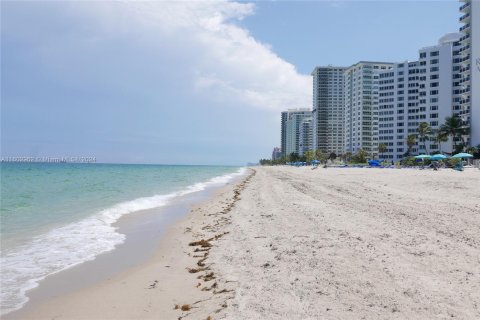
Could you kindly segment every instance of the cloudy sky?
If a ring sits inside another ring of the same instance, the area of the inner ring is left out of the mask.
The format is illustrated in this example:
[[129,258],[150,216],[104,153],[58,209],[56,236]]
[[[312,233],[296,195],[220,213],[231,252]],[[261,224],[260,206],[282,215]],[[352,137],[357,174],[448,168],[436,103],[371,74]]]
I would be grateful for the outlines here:
[[101,2],[59,1],[53,2],[1,1],[1,156],[95,156],[99,162],[209,164],[241,164],[270,156],[272,147],[280,145],[279,127],[280,111],[290,108],[311,107],[311,71],[317,65],[349,65],[361,60],[390,61],[415,60],[420,47],[433,45],[442,34],[458,30],[458,1],[389,1],[245,2],[226,1],[164,2]]

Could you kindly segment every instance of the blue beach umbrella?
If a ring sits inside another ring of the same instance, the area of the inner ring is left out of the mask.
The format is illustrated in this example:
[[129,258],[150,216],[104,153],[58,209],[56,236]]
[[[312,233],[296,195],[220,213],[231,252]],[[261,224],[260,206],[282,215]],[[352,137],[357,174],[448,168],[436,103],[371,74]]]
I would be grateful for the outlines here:
[[432,157],[429,155],[418,155],[413,158],[417,159],[429,159]]
[[434,160],[442,160],[448,158],[445,155],[441,154],[436,154],[430,157],[432,158],[429,159]]
[[459,153],[453,156],[451,157],[454,158],[473,158],[473,155],[466,153]]

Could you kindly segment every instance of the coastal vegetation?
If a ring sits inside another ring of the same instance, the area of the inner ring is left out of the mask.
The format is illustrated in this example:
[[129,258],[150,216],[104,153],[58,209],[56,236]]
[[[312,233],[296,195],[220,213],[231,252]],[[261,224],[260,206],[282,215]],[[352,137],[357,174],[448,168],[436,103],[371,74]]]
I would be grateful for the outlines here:
[[[473,155],[475,159],[480,159],[480,145],[476,146],[467,146],[464,137],[469,133],[462,121],[458,116],[455,115],[450,117],[446,117],[445,121],[438,130],[433,130],[426,121],[419,123],[416,134],[409,134],[406,139],[407,150],[401,162],[402,165],[412,166],[418,164],[417,159],[411,156],[413,147],[420,144],[424,151],[423,153],[432,155],[442,153],[453,155],[462,152],[467,152]],[[355,153],[347,152],[343,154],[328,153],[318,149],[316,150],[308,150],[301,155],[297,153],[292,153],[277,159],[262,159],[259,161],[260,165],[283,165],[289,163],[320,163],[324,164],[329,161],[333,162],[337,159],[341,160],[344,164],[366,164],[369,159],[376,158],[362,148]],[[453,149],[451,153],[442,152],[442,143],[447,142],[451,138],[453,142]],[[388,146],[384,143],[378,144],[378,151],[381,161],[384,157],[384,153],[388,151]],[[437,147],[437,150],[428,150],[427,141],[434,141]],[[449,159],[444,162],[449,166],[453,166],[460,161],[457,159]],[[425,160],[424,164],[430,164],[429,160]]]
[[380,143],[378,147],[378,150],[381,157],[383,157],[383,155],[387,150],[387,145],[384,143]]
[[426,153],[428,153],[427,144],[426,146],[426,141],[429,140],[429,136],[432,134],[432,130],[430,126],[429,126],[427,122],[421,122],[417,130],[418,131],[419,141],[422,142],[423,146],[423,151],[424,149]]
[[[454,153],[462,152],[466,146],[465,143],[464,136],[468,134],[468,129],[464,126],[462,121],[460,117],[456,116],[446,117],[444,124],[441,125],[439,129],[439,133],[443,135],[443,136],[452,137],[453,143]],[[458,140],[462,143],[457,144]]]
[[411,150],[416,143],[416,136],[415,134],[411,134],[407,136],[406,144],[407,144],[407,154],[408,156],[411,152]]

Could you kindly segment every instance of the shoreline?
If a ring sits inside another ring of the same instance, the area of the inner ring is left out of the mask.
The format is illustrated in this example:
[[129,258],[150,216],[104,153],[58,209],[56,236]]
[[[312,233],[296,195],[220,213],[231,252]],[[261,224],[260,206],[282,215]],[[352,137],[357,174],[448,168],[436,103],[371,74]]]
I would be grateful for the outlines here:
[[444,319],[448,318],[473,319],[480,317],[480,274],[477,269],[480,255],[480,188],[480,172],[435,171],[423,170],[321,169],[283,167],[249,168],[247,175],[217,190],[211,198],[194,206],[191,211],[169,227],[153,257],[147,261],[109,279],[51,300],[32,310],[20,319],[242,319]]
[[[127,240],[112,251],[100,255],[94,260],[86,262],[50,276],[40,282],[40,286],[32,290],[26,295],[32,299],[20,309],[3,315],[1,319],[49,319],[53,317],[90,319],[95,318],[123,318],[140,317],[144,318],[147,314],[126,316],[124,312],[114,312],[117,301],[128,300],[130,296],[129,292],[136,291],[139,295],[152,293],[151,289],[156,288],[161,279],[154,279],[150,282],[144,279],[148,277],[153,278],[158,271],[167,271],[161,276],[164,282],[176,279],[170,286],[175,288],[179,281],[185,281],[181,273],[188,274],[186,270],[186,261],[170,262],[159,268],[158,264],[167,256],[173,256],[172,250],[184,244],[191,235],[185,232],[185,224],[201,218],[194,216],[195,212],[206,210],[205,207],[219,209],[219,201],[224,201],[245,178],[248,174],[246,173],[240,176],[236,176],[224,185],[210,187],[202,191],[186,195],[166,206],[159,209],[146,210],[122,217],[115,225],[119,227],[118,232],[127,234]],[[91,300],[86,304],[82,304],[95,296],[99,290],[106,290],[110,296],[114,293],[120,293],[121,297],[110,300],[113,310],[106,310],[104,302],[98,306],[98,301],[103,299],[103,296]],[[140,277],[144,283],[141,287],[138,280],[130,284],[135,288],[120,285],[132,277]],[[100,308],[90,315],[83,312],[88,309],[95,310],[95,306]],[[173,310],[174,302],[168,302],[168,309]],[[57,310],[60,305],[65,306],[64,311]],[[171,270],[178,267],[173,276]],[[125,263],[122,259],[133,260]],[[163,220],[159,228],[158,224],[159,220]],[[119,284],[120,288],[111,289]],[[179,243],[178,235],[182,235]],[[136,250],[140,245],[142,250]],[[143,304],[138,300],[138,305]]]
[[[203,190],[223,185],[244,172],[246,168],[222,167],[202,168],[195,166],[189,169],[166,166],[155,166],[148,168],[140,165],[127,169],[115,166],[83,168],[71,167],[61,167],[51,171],[41,167],[32,167],[12,168],[8,173],[12,177],[11,181],[21,181],[14,177],[25,175],[30,178],[38,174],[41,179],[50,179],[58,182],[52,190],[38,187],[41,182],[24,183],[24,187],[15,187],[15,182],[8,188],[11,205],[6,203],[6,211],[20,205],[23,209],[21,191],[35,196],[24,203],[23,214],[8,214],[2,226],[2,240],[20,239],[24,238],[27,242],[2,246],[2,283],[0,316],[21,309],[28,301],[27,292],[34,292],[40,282],[45,283],[70,269],[99,259],[103,254],[107,254],[125,245],[125,232],[117,232],[119,219],[129,216],[137,217],[143,212],[154,212],[162,208],[187,197],[192,194],[204,194]],[[77,180],[80,185],[78,194],[70,186]],[[127,232],[136,233],[135,238],[144,237],[143,230],[137,232],[129,230]],[[134,251],[126,260],[138,256],[141,252]],[[58,192],[50,192],[56,188],[62,189],[56,197],[51,197]],[[129,264],[119,261],[124,268]],[[163,222],[154,220],[157,225]],[[33,227],[36,232],[29,232]],[[34,204],[38,201],[38,209]],[[95,269],[90,273],[98,273]]]

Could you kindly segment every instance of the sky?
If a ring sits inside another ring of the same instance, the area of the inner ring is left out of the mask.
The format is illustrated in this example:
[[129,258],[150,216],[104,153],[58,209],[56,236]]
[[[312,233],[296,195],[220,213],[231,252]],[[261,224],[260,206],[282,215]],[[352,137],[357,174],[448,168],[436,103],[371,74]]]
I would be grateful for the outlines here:
[[60,157],[65,156],[94,156],[99,162],[122,163],[137,163],[239,165],[270,157],[272,149],[280,144],[280,112],[290,108],[311,107],[312,86],[310,73],[315,66],[328,64],[347,66],[361,60],[396,62],[416,59],[419,48],[436,44],[439,37],[446,33],[458,31],[459,2],[455,1],[383,1],[197,1],[193,2],[177,1],[159,2],[1,1],[1,157],[16,156]]

